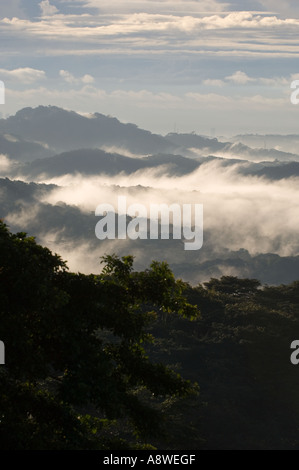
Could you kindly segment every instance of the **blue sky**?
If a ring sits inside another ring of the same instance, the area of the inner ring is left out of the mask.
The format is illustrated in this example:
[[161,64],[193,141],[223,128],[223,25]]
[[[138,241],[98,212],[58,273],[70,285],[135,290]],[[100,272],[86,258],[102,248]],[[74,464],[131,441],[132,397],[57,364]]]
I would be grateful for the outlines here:
[[233,1],[207,0],[200,1],[168,0],[161,1],[85,0],[0,0],[0,31],[1,49],[0,78],[6,86],[6,103],[0,107],[2,115],[11,115],[24,106],[55,105],[83,113],[98,112],[114,116],[125,122],[135,122],[138,126],[163,134],[174,131],[204,134],[229,135],[240,133],[298,133],[299,107],[290,103],[291,82],[299,77],[299,2],[288,0]]

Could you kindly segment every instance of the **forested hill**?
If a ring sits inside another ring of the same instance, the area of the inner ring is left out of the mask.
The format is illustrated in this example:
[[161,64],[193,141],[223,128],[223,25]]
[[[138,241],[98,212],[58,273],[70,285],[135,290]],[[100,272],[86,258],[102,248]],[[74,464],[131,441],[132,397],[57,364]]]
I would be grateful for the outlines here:
[[70,272],[62,259],[24,233],[12,234],[6,225],[0,223],[0,340],[5,344],[5,364],[0,365],[0,450],[129,449],[272,450],[299,450],[298,430],[299,414],[298,398],[299,378],[296,349],[291,349],[292,341],[299,339],[299,281],[279,286],[262,286],[258,280],[224,276],[194,287],[174,277],[167,263],[153,261],[149,268],[140,272],[133,270],[133,256],[106,256],[103,260],[103,272],[95,276]]

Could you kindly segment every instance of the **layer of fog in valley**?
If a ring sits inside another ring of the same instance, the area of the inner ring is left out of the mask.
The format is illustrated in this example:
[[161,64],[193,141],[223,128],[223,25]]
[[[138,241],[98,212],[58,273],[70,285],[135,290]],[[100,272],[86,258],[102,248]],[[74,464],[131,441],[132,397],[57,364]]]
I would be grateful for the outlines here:
[[[54,107],[39,107],[34,109],[26,108],[10,118],[0,120],[0,188],[1,216],[13,231],[26,231],[67,261],[70,270],[88,273],[102,271],[101,258],[104,254],[135,255],[135,269],[144,269],[154,260],[166,260],[176,275],[193,284],[224,275],[258,278],[263,283],[275,284],[291,282],[299,277],[299,199],[298,195],[299,159],[295,149],[299,136],[242,136],[211,138],[198,133],[158,135],[100,114],[88,117]],[[184,241],[179,239],[98,240],[94,229],[99,218],[94,215],[98,204],[109,203],[117,210],[118,196],[126,196],[127,205],[136,203],[143,204],[150,215],[151,204],[202,204],[204,212],[203,245],[200,250],[184,251]]]

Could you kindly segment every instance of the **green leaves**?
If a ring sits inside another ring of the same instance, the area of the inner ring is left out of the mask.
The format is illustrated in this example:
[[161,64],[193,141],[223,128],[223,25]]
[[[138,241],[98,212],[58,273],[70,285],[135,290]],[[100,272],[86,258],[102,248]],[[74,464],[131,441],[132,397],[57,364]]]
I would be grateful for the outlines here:
[[[107,420],[126,419],[132,436],[155,433],[158,421],[157,412],[150,402],[144,403],[135,392],[140,387],[147,390],[156,397],[183,396],[194,391],[194,386],[162,364],[153,364],[146,355],[144,345],[154,340],[146,328],[161,314],[175,313],[190,317],[198,315],[198,308],[186,302],[183,293],[183,283],[177,281],[166,263],[153,262],[148,270],[141,272],[133,272],[133,257],[110,255],[103,258],[104,268],[100,275],[87,275],[70,273],[61,258],[38,244],[33,237],[27,237],[25,233],[11,234],[6,226],[0,222],[0,339],[6,344],[7,360],[3,374],[3,383],[9,384],[9,395],[2,386],[0,400],[0,434],[6,434],[5,446],[21,448],[78,448],[102,446],[100,421],[93,421],[98,414]],[[88,418],[84,408],[94,410],[94,417]]]

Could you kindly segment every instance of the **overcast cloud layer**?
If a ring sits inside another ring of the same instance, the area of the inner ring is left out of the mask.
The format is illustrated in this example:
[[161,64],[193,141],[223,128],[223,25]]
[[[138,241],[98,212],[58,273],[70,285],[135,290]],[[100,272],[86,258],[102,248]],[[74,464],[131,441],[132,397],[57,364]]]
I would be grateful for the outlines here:
[[0,78],[6,85],[6,104],[1,106],[2,115],[12,114],[24,106],[57,105],[80,112],[100,112],[114,115],[126,122],[134,122],[142,127],[161,133],[175,130],[217,135],[244,132],[272,132],[289,133],[296,132],[299,108],[290,102],[291,82],[299,76],[298,61],[299,5],[294,1],[279,2],[274,0],[224,2],[219,0],[199,1],[170,0],[157,2],[149,0],[124,2],[119,0],[106,1],[92,0],[50,0],[34,1],[16,0],[9,2],[1,0],[0,5],[0,35],[2,48]]

